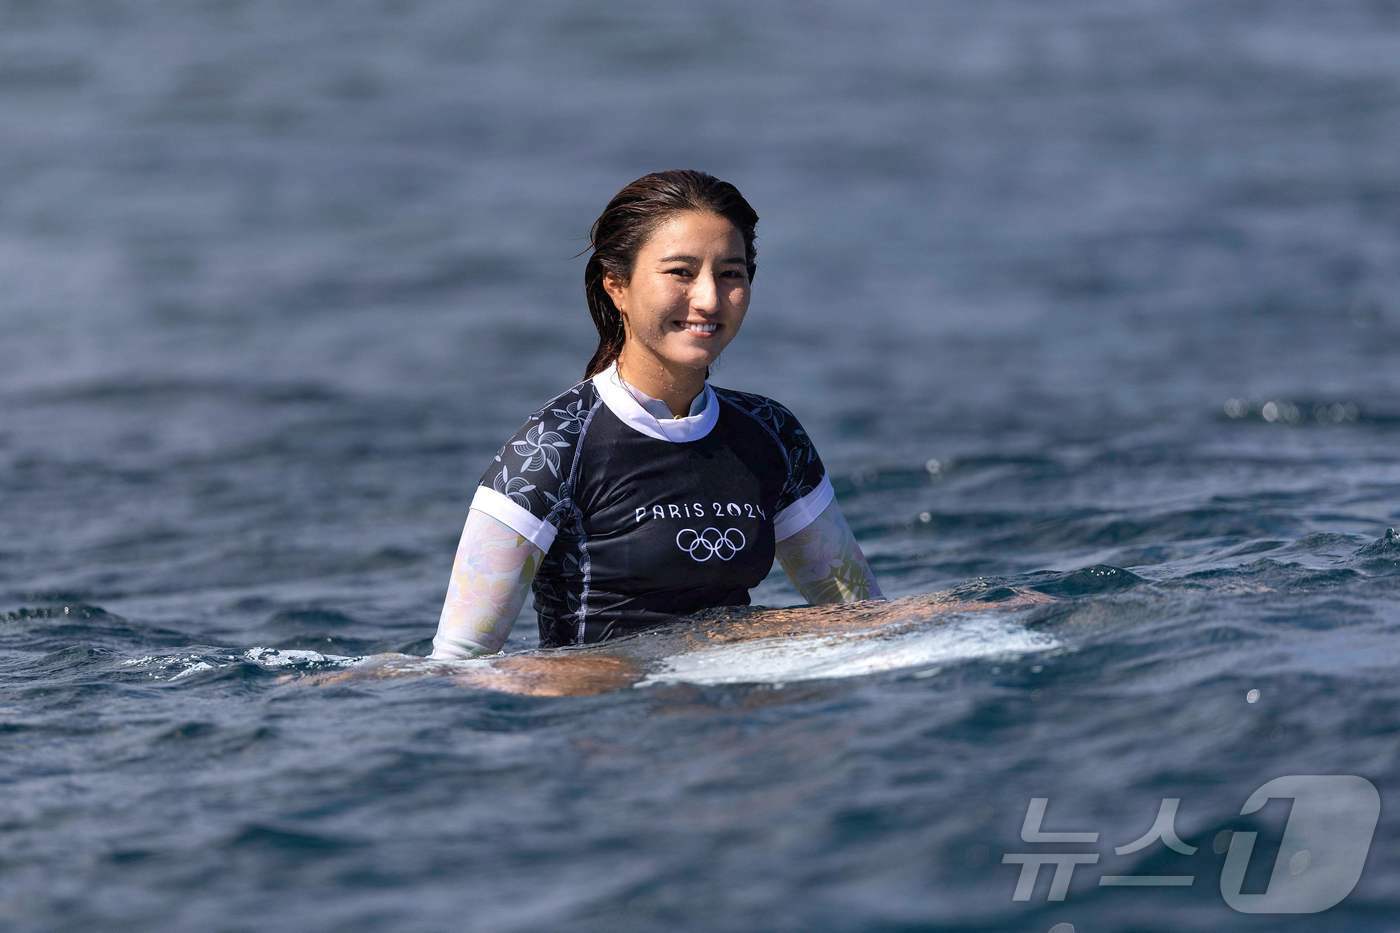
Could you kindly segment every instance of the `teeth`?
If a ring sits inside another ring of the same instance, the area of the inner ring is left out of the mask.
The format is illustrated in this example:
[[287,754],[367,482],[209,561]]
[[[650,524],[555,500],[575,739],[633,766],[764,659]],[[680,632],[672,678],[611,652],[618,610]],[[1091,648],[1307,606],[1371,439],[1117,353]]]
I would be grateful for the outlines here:
[[688,331],[699,333],[713,333],[717,328],[717,324],[701,324],[687,323],[683,325]]

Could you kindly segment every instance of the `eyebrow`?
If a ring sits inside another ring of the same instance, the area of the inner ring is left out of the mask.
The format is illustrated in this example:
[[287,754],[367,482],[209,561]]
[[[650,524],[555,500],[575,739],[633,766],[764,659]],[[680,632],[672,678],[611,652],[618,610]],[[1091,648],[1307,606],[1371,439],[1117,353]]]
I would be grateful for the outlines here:
[[[692,263],[700,262],[699,258],[694,256],[677,254],[663,257],[657,261],[661,263],[680,261]],[[730,257],[720,260],[720,264],[737,264],[746,265],[747,261],[745,257]]]

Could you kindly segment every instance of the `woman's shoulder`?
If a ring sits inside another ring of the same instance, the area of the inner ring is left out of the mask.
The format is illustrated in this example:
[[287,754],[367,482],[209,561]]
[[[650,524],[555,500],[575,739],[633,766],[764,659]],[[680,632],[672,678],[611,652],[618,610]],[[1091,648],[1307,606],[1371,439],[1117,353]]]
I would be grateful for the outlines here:
[[[778,505],[785,510],[801,501],[808,501],[808,508],[820,510],[829,501],[830,487],[825,478],[825,468],[808,434],[788,407],[764,395],[714,387],[715,393],[720,401],[763,427],[782,455],[787,476]],[[783,519],[781,512],[777,520],[783,522],[785,529],[780,537],[793,533],[795,528],[789,519]],[[818,494],[812,499],[807,499],[813,493]]]
[[562,429],[570,433],[577,433],[588,412],[598,400],[596,389],[591,379],[584,379],[550,399],[531,413],[521,427],[522,432],[541,422],[553,429]]
[[774,399],[757,393],[745,392],[733,389],[712,386],[717,398],[724,404],[759,422],[772,431],[780,435],[784,435],[794,432],[804,433],[796,417],[788,407]]
[[557,395],[533,411],[502,445],[482,481],[482,485],[491,485],[493,470],[507,477],[499,482],[510,482],[509,477],[540,473],[561,479],[568,471],[598,400],[595,388],[590,380],[584,380]]
[[[557,395],[535,410],[501,446],[480,478],[478,485],[499,494],[494,500],[501,506],[491,513],[524,535],[547,549],[552,536],[536,537],[541,521],[554,524],[556,513],[567,505],[569,480],[589,421],[598,400],[592,382],[584,380]],[[512,507],[504,504],[505,499],[534,516],[511,523]],[[490,509],[492,497],[487,493],[479,507]]]

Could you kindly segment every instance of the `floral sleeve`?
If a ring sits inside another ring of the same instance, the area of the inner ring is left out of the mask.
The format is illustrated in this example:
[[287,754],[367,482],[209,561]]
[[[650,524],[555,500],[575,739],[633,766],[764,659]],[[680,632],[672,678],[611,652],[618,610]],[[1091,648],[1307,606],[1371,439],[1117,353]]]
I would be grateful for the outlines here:
[[531,417],[500,449],[482,476],[471,506],[495,518],[544,552],[548,552],[563,518],[571,508],[573,476],[572,469],[578,447],[596,405],[590,406],[580,384],[556,399]]
[[540,550],[512,529],[482,511],[471,509],[469,513],[460,540],[431,656],[436,659],[462,659],[500,651],[522,607],[543,555]]
[[800,530],[777,543],[777,558],[797,589],[810,604],[841,603],[884,597],[863,554],[836,501],[832,498],[817,517]]

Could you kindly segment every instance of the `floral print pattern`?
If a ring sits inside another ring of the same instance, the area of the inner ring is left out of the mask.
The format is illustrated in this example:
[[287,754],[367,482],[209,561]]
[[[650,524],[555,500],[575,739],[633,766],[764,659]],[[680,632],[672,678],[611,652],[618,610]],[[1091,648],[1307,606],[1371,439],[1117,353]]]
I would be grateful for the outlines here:
[[590,383],[580,383],[534,412],[495,456],[480,483],[505,495],[541,519],[550,520],[567,504],[570,471],[583,425],[598,401]]
[[577,399],[562,408],[551,409],[551,414],[558,419],[556,426],[559,431],[570,434],[578,435],[588,415],[588,410],[582,399]]
[[497,492],[505,495],[517,504],[528,510],[531,501],[526,494],[537,489],[534,485],[529,484],[524,478],[518,476],[514,477],[510,476],[508,466],[502,465],[500,472],[493,478],[491,487]]
[[570,444],[557,432],[545,429],[543,421],[529,428],[524,438],[512,441],[511,446],[513,453],[524,459],[520,467],[522,472],[536,472],[546,465],[554,476],[558,478],[561,459],[560,450],[569,448]]
[[571,474],[588,419],[601,402],[590,382],[584,382],[565,392],[531,415],[497,454],[480,483],[505,495],[535,516],[557,527],[559,532],[533,580],[536,607],[548,606],[563,610],[548,613],[551,623],[546,624],[546,613],[540,612],[540,644],[545,647],[572,643],[583,590],[585,536],[581,516],[574,504]]

